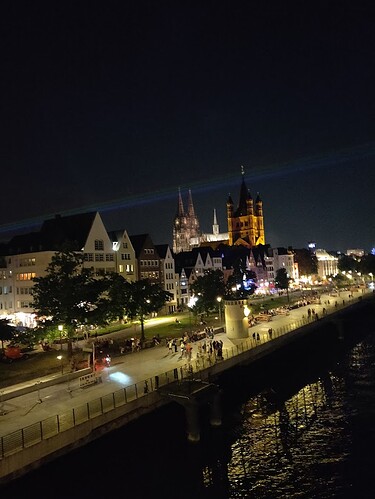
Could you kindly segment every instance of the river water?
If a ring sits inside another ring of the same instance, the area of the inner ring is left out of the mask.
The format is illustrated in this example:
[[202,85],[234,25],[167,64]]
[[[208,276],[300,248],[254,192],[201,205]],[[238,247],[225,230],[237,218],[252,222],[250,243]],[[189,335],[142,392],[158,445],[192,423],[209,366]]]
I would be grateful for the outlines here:
[[186,438],[185,414],[182,407],[174,403],[61,458],[3,487],[6,497],[20,498],[32,492],[43,498],[92,498],[100,497],[202,499],[217,498],[375,498],[374,476],[375,452],[375,332],[351,331],[347,338],[299,346],[250,367],[238,367],[218,380],[223,390],[223,425],[212,429],[204,409],[201,414],[202,430],[200,443],[189,443]]

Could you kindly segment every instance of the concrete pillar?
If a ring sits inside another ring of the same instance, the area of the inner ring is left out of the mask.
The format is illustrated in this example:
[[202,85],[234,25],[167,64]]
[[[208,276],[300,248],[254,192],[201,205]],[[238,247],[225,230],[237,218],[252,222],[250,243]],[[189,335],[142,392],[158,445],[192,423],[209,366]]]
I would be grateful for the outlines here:
[[188,440],[192,442],[196,442],[200,441],[200,432],[199,409],[199,405],[195,400],[191,400],[186,403],[185,408],[186,417],[187,425],[187,432]]
[[226,334],[229,339],[237,339],[248,338],[248,319],[245,315],[244,311],[247,306],[247,300],[225,300],[224,304],[225,316]]
[[212,398],[210,421],[211,426],[217,426],[215,427],[221,426],[222,422],[222,391],[218,389],[217,393],[214,394]]
[[344,335],[344,323],[343,319],[339,318],[335,318],[334,323],[337,330],[338,338],[338,339],[343,340],[345,336]]

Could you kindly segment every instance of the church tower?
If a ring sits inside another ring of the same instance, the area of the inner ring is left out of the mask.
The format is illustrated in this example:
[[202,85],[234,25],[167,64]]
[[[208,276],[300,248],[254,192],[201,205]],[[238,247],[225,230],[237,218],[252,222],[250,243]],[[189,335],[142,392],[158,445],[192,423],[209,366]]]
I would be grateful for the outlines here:
[[263,214],[263,204],[258,192],[255,204],[249,190],[247,188],[244,177],[244,169],[241,167],[242,178],[238,206],[234,211],[234,204],[230,194],[227,203],[228,237],[229,246],[241,244],[251,248],[260,245],[265,245],[265,238]]
[[188,191],[188,203],[187,212],[185,212],[180,189],[178,190],[178,203],[177,212],[174,219],[173,228],[173,249],[174,253],[179,253],[183,251],[190,251],[192,246],[192,238],[196,243],[200,238],[200,231],[199,222],[194,209],[192,198],[191,190]]

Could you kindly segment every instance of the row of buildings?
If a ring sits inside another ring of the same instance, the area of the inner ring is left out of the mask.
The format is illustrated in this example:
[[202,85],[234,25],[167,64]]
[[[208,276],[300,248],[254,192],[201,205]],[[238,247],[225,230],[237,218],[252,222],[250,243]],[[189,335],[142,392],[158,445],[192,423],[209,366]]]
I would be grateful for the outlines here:
[[256,272],[259,289],[267,290],[272,284],[277,270],[283,266],[292,279],[298,279],[298,269],[291,251],[267,246],[265,240],[262,203],[258,194],[254,204],[242,176],[238,208],[234,211],[232,198],[227,200],[228,233],[221,234],[214,214],[213,234],[202,234],[199,230],[199,223],[194,210],[190,191],[188,209],[185,214],[180,191],[178,197],[178,207],[173,229],[173,247],[167,244],[154,244],[149,234],[129,235],[126,229],[108,232],[98,211],[68,216],[57,215],[43,223],[39,231],[15,236],[1,247],[0,284],[0,317],[11,319],[16,325],[35,326],[35,315],[32,306],[32,296],[33,278],[44,275],[53,255],[68,244],[70,248],[82,253],[85,266],[92,269],[96,276],[116,272],[130,282],[147,278],[160,285],[174,297],[166,306],[166,314],[188,306],[191,297],[190,286],[209,269],[221,269],[226,279],[233,270],[234,260],[241,256],[248,269]]

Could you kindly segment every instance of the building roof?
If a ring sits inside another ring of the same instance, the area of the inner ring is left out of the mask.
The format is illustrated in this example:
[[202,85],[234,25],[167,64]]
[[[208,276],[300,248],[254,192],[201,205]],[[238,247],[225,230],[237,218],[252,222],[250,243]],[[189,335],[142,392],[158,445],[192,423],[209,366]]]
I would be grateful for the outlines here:
[[174,255],[176,272],[180,273],[183,267],[187,273],[187,269],[191,269],[195,267],[197,260],[200,254],[204,264],[206,261],[209,254],[211,258],[214,257],[221,257],[220,251],[214,250],[210,247],[203,247],[193,248],[191,251],[181,252]]
[[66,216],[57,215],[52,219],[44,221],[39,232],[34,232],[26,234],[14,236],[6,245],[6,252],[10,255],[44,251],[60,251],[67,246],[73,250],[80,251],[84,247],[95,218],[97,212],[88,212],[88,213]]
[[116,230],[108,231],[108,235],[112,243],[119,242],[122,238],[125,232],[125,229],[118,229],[120,230]]
[[135,252],[136,258],[138,258],[143,248],[145,247],[146,243],[151,244],[154,248],[150,235],[146,233],[147,234],[130,235],[129,238],[133,247]]
[[52,248],[50,249],[58,250],[66,243],[73,244],[75,250],[79,250],[83,249],[93,225],[97,212],[89,212],[80,214],[63,217],[57,214],[54,218],[44,222],[40,231],[42,236]]
[[165,259],[169,246],[168,244],[158,244],[160,245],[155,245],[155,247],[160,258]]
[[251,199],[251,195],[246,186],[244,176],[242,176],[242,180],[240,190],[239,201],[237,209],[234,214],[234,217],[238,217],[245,216],[248,214],[247,209],[247,203],[248,199]]

